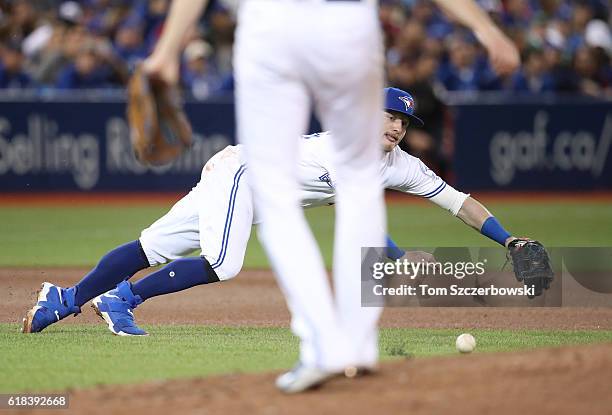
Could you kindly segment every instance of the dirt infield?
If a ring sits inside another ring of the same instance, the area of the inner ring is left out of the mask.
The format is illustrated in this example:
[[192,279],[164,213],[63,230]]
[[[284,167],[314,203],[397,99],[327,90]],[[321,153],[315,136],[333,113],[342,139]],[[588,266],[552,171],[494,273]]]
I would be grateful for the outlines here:
[[[237,278],[223,283],[196,287],[183,292],[150,299],[137,310],[138,320],[144,324],[197,324],[223,326],[289,326],[289,316],[284,299],[270,272],[262,270],[242,271]],[[380,325],[387,327],[452,328],[595,329],[612,329],[612,308],[419,308],[398,307],[385,309]],[[86,273],[86,269],[71,268],[46,270],[42,269],[5,268],[0,270],[0,322],[20,322],[25,310],[31,307],[42,282],[50,281],[63,286],[73,285]],[[88,323],[100,323],[90,307],[83,307],[83,313],[76,318],[69,317],[61,324]],[[141,273],[136,275],[135,280],[145,274]]]
[[[195,324],[225,326],[289,326],[289,315],[283,297],[269,271],[259,270],[242,271],[237,278],[223,283],[196,287],[183,292],[150,299],[136,311],[139,322],[146,324]],[[448,328],[585,329],[612,329],[612,308],[540,308],[536,309],[514,308],[418,308],[398,307],[385,309],[381,323],[383,327]],[[43,281],[50,281],[63,286],[73,285],[86,273],[86,269],[43,269],[5,268],[0,270],[0,322],[20,322],[26,310],[32,306],[36,292]],[[90,307],[85,306],[81,315],[76,318],[68,317],[61,324],[88,323],[100,322]],[[147,273],[136,274],[136,279]]]
[[[441,414],[452,413],[456,415],[489,413],[502,414],[605,414],[612,408],[612,344],[511,353],[415,359],[384,363],[379,373],[356,380],[336,379],[317,392],[290,397],[283,396],[273,388],[274,373],[252,375],[236,374],[195,379],[165,381],[126,386],[106,386],[85,390],[70,391],[70,410],[44,413],[135,414],[260,414],[365,414],[380,413]],[[137,310],[139,322],[146,324],[162,323],[199,324],[227,326],[288,326],[289,316],[282,296],[269,271],[244,271],[238,278],[225,283],[199,287],[183,292],[149,300]],[[543,308],[539,309],[491,308],[397,308],[385,310],[381,325],[389,327],[612,329],[612,308]],[[15,322],[16,330],[25,310],[30,307],[41,282],[47,280],[66,286],[79,281],[86,269],[0,269],[0,322]],[[69,317],[60,324],[99,322],[90,307],[83,307],[83,313],[77,318]],[[29,413],[20,409],[17,414]]]

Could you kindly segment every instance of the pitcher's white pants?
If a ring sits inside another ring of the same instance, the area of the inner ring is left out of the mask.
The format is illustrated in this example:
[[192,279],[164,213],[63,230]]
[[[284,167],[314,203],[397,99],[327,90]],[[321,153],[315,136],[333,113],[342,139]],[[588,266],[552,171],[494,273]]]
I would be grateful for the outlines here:
[[[360,307],[360,246],[384,246],[385,216],[381,179],[379,172],[383,75],[382,47],[376,5],[357,1],[326,1],[314,0],[291,1],[247,0],[239,11],[235,58],[236,94],[238,138],[246,147],[247,161],[256,210],[261,220],[259,236],[267,252],[293,316],[292,328],[301,339],[300,358],[302,363],[330,370],[340,370],[349,365],[374,365],[377,360],[377,323],[381,309]],[[300,207],[297,173],[299,137],[306,131],[312,105],[326,130],[331,130],[334,140],[334,167],[336,171],[336,235],[334,251],[335,301],[328,282],[320,253]]]

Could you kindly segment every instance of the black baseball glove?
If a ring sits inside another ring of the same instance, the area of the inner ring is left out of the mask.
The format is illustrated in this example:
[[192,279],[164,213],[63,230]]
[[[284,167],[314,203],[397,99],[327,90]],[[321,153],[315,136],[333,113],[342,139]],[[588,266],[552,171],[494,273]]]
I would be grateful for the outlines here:
[[544,290],[549,288],[554,276],[549,257],[544,247],[540,242],[534,240],[518,238],[509,243],[507,257],[512,262],[513,270],[518,281],[521,282],[529,288],[534,286],[534,295],[528,295],[529,299],[542,294]]

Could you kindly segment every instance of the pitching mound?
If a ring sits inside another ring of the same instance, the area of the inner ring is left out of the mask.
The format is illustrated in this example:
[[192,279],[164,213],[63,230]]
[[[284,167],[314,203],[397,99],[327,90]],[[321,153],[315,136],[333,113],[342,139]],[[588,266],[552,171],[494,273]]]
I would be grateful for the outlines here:
[[330,382],[317,391],[293,396],[284,396],[273,388],[274,373],[259,375],[231,375],[124,386],[107,386],[70,393],[70,412],[96,414],[122,413],[127,414],[145,413],[149,415],[176,413],[185,414],[352,414],[470,414],[555,414],[608,414],[612,405],[610,390],[612,378],[612,344],[568,348],[546,349],[517,353],[472,355],[398,361],[383,364],[379,374],[352,380],[342,378]]

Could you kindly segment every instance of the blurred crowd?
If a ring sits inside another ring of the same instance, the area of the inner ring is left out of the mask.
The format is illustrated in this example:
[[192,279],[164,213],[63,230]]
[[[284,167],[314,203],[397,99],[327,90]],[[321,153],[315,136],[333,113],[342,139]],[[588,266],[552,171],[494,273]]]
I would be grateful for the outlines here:
[[473,34],[458,26],[427,0],[381,0],[380,17],[385,34],[388,83],[412,92],[417,103],[417,111],[426,123],[424,128],[410,130],[401,146],[412,154],[418,156],[444,177],[452,170],[449,161],[453,152],[452,122],[441,98],[448,90],[470,95],[479,91],[501,91],[505,94],[531,95],[545,93],[569,94],[612,98],[612,45],[610,0],[479,0],[480,4],[517,45],[522,56],[522,66],[513,74],[502,79],[492,71],[484,51]]
[[[158,39],[170,4],[170,0],[92,0],[70,1],[46,0],[0,0],[0,88],[45,88],[76,89],[121,88],[125,83],[133,66],[148,55]],[[211,6],[203,24],[192,29],[186,39],[181,76],[184,87],[197,97],[202,98],[231,89],[231,54],[233,42],[234,20],[230,12],[217,4]]]
[[[517,93],[555,92],[605,96],[612,96],[612,36],[610,28],[610,5],[608,0],[479,0],[481,4],[518,45],[524,61],[521,69],[511,76],[501,79],[491,70],[484,52],[473,35],[457,25],[427,0],[380,0],[380,18],[385,37],[389,83],[410,90],[419,89],[425,94],[430,87],[444,91],[485,91],[498,90]],[[150,52],[161,31],[170,0],[0,0],[0,88],[44,88],[81,89],[122,87],[131,67]],[[193,29],[185,41],[182,72],[182,85],[198,99],[232,90],[233,85],[231,59],[235,22],[229,4],[214,0],[198,27]]]
[[482,0],[481,4],[512,39],[520,50],[523,62],[521,69],[511,76],[503,79],[495,75],[474,35],[453,24],[452,20],[443,15],[429,1],[415,0],[409,1],[410,7],[392,0],[384,0],[381,9],[381,20],[386,33],[388,67],[390,83],[408,85],[422,81],[434,83],[448,91],[479,91],[500,90],[522,93],[556,92],[585,94],[597,96],[612,94],[612,68],[610,62],[612,51],[612,35],[610,29],[610,5],[608,0]]

